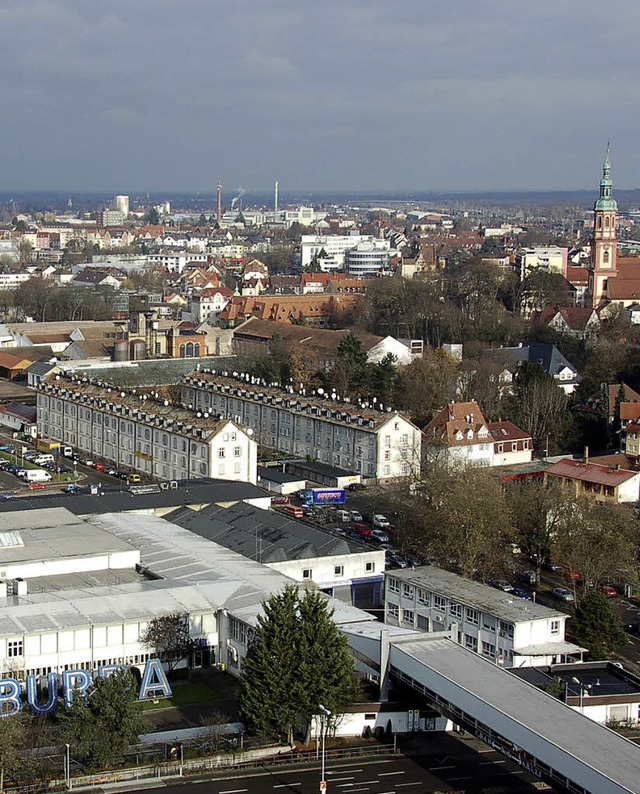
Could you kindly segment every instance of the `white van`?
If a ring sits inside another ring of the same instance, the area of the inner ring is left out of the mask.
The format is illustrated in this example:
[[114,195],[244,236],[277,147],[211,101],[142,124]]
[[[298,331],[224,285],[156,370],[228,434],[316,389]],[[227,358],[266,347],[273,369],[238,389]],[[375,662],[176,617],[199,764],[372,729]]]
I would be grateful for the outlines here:
[[351,520],[351,515],[349,511],[342,509],[338,509],[336,512],[336,518],[338,522],[346,523]]
[[25,470],[24,477],[25,481],[29,483],[41,483],[50,482],[52,479],[52,475],[48,472],[43,469],[29,469]]
[[46,463],[54,464],[55,460],[54,456],[51,454],[41,454],[34,458],[33,457],[33,462],[37,465],[42,465]]

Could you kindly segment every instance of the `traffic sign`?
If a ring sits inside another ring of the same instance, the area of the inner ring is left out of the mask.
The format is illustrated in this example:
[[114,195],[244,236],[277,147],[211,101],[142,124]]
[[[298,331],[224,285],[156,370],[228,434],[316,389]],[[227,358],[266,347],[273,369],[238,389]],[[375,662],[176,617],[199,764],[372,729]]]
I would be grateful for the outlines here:
[[320,793],[322,794],[326,794],[327,788],[327,782],[326,780],[322,780],[321,782],[320,780]]

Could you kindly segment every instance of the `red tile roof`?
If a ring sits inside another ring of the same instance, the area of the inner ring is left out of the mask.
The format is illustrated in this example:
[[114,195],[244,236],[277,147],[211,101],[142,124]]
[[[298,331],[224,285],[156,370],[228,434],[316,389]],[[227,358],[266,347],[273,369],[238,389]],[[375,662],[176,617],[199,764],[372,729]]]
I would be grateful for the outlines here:
[[510,441],[531,439],[531,435],[527,433],[509,421],[487,422],[487,426],[492,437],[497,441]]
[[615,469],[595,464],[569,459],[564,459],[546,468],[546,474],[614,487],[616,487],[640,474],[636,472],[622,469]]

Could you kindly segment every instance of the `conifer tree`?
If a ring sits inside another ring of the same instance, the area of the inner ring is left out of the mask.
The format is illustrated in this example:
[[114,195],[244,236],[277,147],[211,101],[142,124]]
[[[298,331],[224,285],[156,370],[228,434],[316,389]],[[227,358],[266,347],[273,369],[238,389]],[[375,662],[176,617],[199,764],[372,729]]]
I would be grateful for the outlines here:
[[358,691],[353,662],[346,645],[346,640],[333,621],[327,600],[319,593],[288,585],[282,592],[274,595],[262,604],[264,614],[259,617],[255,635],[242,669],[239,696],[240,714],[249,731],[263,736],[286,737],[291,744],[296,729],[307,733],[312,717],[320,712],[320,704],[336,715],[355,699]]
[[589,649],[589,656],[591,660],[600,660],[608,658],[614,651],[626,644],[627,638],[622,623],[613,610],[612,605],[604,595],[596,591],[591,591],[583,598],[572,622],[570,632],[572,640]]

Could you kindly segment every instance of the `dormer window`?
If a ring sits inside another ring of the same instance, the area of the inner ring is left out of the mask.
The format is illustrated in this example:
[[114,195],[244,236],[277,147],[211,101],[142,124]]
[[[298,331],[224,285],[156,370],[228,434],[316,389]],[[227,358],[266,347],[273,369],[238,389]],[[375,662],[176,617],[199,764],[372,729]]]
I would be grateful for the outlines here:
[[464,437],[462,432],[459,429],[457,432],[456,430],[455,438],[458,442],[459,441],[463,440]]
[[467,439],[471,440],[474,436],[473,430],[469,429],[467,432]]

